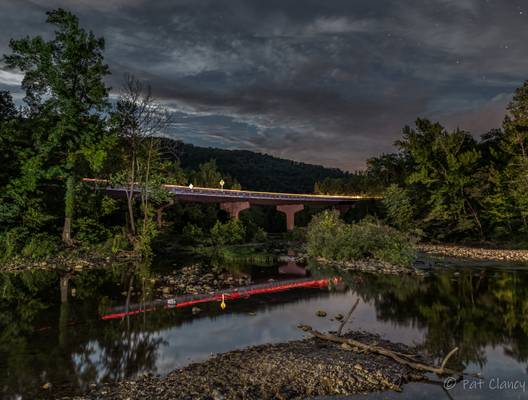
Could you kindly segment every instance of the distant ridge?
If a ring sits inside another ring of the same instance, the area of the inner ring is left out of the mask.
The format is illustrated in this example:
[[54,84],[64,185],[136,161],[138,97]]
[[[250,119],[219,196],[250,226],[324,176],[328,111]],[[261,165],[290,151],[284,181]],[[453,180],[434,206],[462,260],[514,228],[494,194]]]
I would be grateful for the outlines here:
[[[338,178],[347,177],[347,173],[339,169],[304,163],[276,157],[247,150],[230,150],[208,147],[201,147],[190,144],[177,143],[178,153],[182,167],[195,169],[201,164],[215,158],[219,170],[223,173],[228,174],[237,179],[243,188],[249,190],[286,192],[297,193],[313,193],[315,182],[328,178]],[[174,142],[171,147],[176,147]]]

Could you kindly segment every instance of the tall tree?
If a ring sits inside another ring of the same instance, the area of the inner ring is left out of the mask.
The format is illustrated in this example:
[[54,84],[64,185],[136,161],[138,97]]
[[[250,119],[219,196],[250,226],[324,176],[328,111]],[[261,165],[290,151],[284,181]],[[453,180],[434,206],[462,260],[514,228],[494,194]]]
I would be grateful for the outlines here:
[[16,108],[11,95],[8,91],[0,90],[0,123],[13,118],[16,116],[17,112]]
[[9,68],[17,69],[25,73],[22,85],[26,93],[25,101],[30,114],[37,114],[51,122],[49,131],[42,137],[37,138],[40,146],[39,153],[36,157],[42,167],[47,166],[48,176],[63,176],[65,193],[64,198],[64,221],[62,237],[64,243],[70,245],[72,241],[71,227],[75,206],[75,194],[79,178],[77,172],[80,162],[83,158],[83,149],[94,146],[104,132],[101,113],[106,110],[108,91],[103,79],[110,72],[103,59],[104,40],[81,28],[77,17],[71,13],[62,9],[47,12],[47,22],[56,28],[53,39],[46,41],[40,36],[9,41],[12,54],[4,56],[4,61]]
[[506,178],[509,184],[510,192],[516,208],[517,213],[520,214],[524,230],[528,232],[528,80],[524,84],[515,91],[513,98],[507,109],[508,113],[503,124],[504,135],[503,148],[505,152],[509,155],[509,161],[506,171]]
[[481,155],[472,136],[465,132],[458,129],[452,132],[448,132],[438,123],[433,123],[426,119],[416,119],[416,129],[405,127],[403,131],[403,139],[396,143],[406,157],[410,160],[411,168],[407,181],[415,195],[414,199],[416,203],[422,210],[424,228],[436,232],[437,237],[444,238],[451,234],[465,235],[475,233],[482,236],[483,231],[479,213],[479,202],[480,198],[478,178],[477,174]]
[[127,199],[129,233],[134,237],[137,230],[135,221],[134,200],[138,190],[140,191],[143,213],[143,228],[146,229],[150,195],[154,190],[152,184],[153,164],[155,160],[159,160],[159,149],[160,141],[155,136],[163,132],[170,122],[169,113],[153,98],[150,87],[131,75],[126,75],[119,99],[112,116],[113,122],[118,135],[124,144],[124,154],[125,172],[115,177],[124,185]]

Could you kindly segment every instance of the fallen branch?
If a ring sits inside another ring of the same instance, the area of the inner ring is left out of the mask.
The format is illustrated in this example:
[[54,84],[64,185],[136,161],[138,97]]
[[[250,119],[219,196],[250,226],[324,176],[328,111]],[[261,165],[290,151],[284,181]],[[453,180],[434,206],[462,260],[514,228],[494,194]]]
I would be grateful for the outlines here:
[[460,372],[449,369],[445,367],[446,363],[453,354],[458,351],[458,347],[456,347],[447,354],[440,367],[431,366],[417,362],[411,358],[412,356],[399,353],[377,345],[369,345],[353,339],[345,338],[330,334],[324,334],[315,330],[311,327],[306,325],[299,325],[299,328],[320,339],[342,344],[344,343],[350,346],[352,350],[355,348],[362,352],[369,352],[385,356],[399,363],[410,367],[415,370],[434,373],[438,375],[460,375]]
[[355,303],[349,311],[346,316],[341,323],[339,327],[337,332],[337,336],[341,336],[342,335],[342,331],[345,325],[348,321],[358,305],[360,300],[359,297],[358,297]]

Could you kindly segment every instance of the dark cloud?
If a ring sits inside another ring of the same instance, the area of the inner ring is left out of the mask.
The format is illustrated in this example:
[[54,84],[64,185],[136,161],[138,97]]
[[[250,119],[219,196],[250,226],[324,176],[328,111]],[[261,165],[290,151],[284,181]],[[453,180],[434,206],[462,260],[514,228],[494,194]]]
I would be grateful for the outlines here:
[[[192,143],[230,148],[245,148],[300,160],[351,169],[362,167],[367,157],[393,150],[392,144],[399,136],[402,127],[421,115],[437,119],[451,128],[459,126],[477,135],[499,125],[512,92],[528,75],[528,50],[524,44],[528,38],[527,10],[512,2],[469,0],[348,1],[286,0],[76,0],[3,0],[0,9],[0,52],[8,52],[8,38],[36,34],[49,35],[50,31],[44,22],[44,11],[61,5],[78,14],[83,25],[106,38],[106,56],[113,73],[108,84],[118,89],[123,72],[131,72],[150,82],[156,96],[175,113],[175,122],[167,134]],[[0,87],[16,91],[21,76],[0,69]]]

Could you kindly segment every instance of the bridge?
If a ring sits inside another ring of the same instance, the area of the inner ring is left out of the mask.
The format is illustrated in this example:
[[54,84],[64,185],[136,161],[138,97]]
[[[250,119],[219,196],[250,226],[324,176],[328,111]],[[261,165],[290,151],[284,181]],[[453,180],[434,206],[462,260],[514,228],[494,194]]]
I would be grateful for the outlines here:
[[[202,187],[174,185],[165,184],[161,186],[171,194],[174,200],[158,211],[158,221],[161,217],[160,214],[166,206],[173,205],[174,201],[202,203],[216,203],[233,218],[238,219],[240,212],[251,207],[251,205],[266,205],[276,206],[277,211],[285,213],[288,230],[293,230],[295,214],[303,210],[305,205],[331,206],[343,213],[358,202],[362,201],[379,200],[381,196],[374,196],[356,195],[352,196],[285,193],[209,188]],[[107,180],[84,178],[83,182],[93,182],[112,196],[124,196],[127,189],[122,186],[111,186]],[[140,190],[136,185],[134,189],[135,194],[139,194]]]

